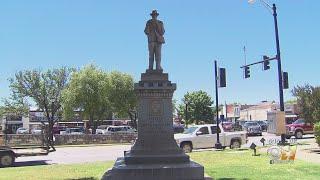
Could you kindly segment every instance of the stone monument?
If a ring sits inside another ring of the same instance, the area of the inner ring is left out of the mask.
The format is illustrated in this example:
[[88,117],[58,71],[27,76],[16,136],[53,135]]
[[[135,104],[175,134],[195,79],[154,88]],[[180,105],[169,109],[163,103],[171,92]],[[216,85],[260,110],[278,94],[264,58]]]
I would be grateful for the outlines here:
[[[164,41],[163,35],[164,33],[163,23],[157,19],[158,14],[155,10],[151,12],[152,19],[147,22],[145,32],[148,37],[149,51],[149,68],[141,76],[141,81],[135,84],[135,92],[138,98],[138,103],[137,107],[138,115],[138,137],[135,143],[132,147],[130,151],[124,153],[124,158],[118,158],[113,168],[105,173],[102,179],[105,180],[204,180],[204,167],[190,160],[188,155],[183,152],[174,139],[172,105],[172,98],[173,94],[176,89],[176,84],[169,81],[168,74],[163,72],[161,65],[161,46]],[[153,62],[156,61],[156,69],[153,69]]]

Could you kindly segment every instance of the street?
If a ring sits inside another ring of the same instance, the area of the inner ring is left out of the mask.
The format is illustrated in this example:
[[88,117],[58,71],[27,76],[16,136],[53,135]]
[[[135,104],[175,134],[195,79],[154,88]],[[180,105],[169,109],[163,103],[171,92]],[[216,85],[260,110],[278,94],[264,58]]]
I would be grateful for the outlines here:
[[[95,146],[73,147],[58,147],[56,152],[51,153],[46,156],[24,157],[17,158],[15,166],[26,166],[34,165],[57,164],[68,164],[81,163],[101,161],[114,161],[118,157],[123,156],[124,151],[130,150],[131,145],[103,145],[99,146]],[[264,133],[263,136],[254,136],[248,138],[248,143],[241,146],[244,148],[248,148],[253,142],[258,146],[262,146],[262,143],[260,141],[262,137],[266,138],[265,145],[271,144],[275,145],[275,143],[281,138],[272,134]],[[302,139],[297,140],[298,143],[307,143],[314,142],[314,138],[310,135],[307,135]],[[291,139],[291,141],[295,141],[295,139]],[[203,151],[202,149],[197,151]],[[210,150],[209,148],[205,150]]]

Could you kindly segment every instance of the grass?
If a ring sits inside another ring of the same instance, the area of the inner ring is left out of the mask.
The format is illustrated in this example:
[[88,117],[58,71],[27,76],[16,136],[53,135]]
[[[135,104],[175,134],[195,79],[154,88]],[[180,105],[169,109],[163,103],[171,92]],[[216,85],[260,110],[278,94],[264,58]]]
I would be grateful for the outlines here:
[[94,163],[73,164],[71,165],[49,165],[33,166],[23,167],[1,168],[0,171],[0,179],[3,180],[59,180],[64,179],[62,180],[71,179],[96,180],[100,179],[105,171],[113,165],[113,162],[96,162]]
[[269,158],[266,154],[262,154],[259,156],[252,156],[252,151],[236,151],[212,152],[208,151],[206,152],[198,152],[190,154],[191,158],[205,167],[205,171],[210,177],[214,177],[214,179],[255,179],[280,180],[308,179],[312,180],[319,179],[320,175],[320,164],[315,164],[302,161],[298,160],[291,164],[269,164]]
[[[266,179],[270,180],[274,179],[276,180],[281,179],[283,180],[288,179],[292,180],[297,179],[319,179],[320,175],[320,164],[314,164],[301,161],[296,161],[292,164],[269,164],[269,159],[267,155],[263,154],[260,156],[252,156],[252,151],[235,151],[227,150],[222,152],[209,151],[203,152],[196,152],[189,154],[193,160],[203,165],[207,174],[215,179],[225,180],[226,179]],[[50,179],[87,179],[96,180],[100,179],[105,171],[113,165],[113,162],[97,162],[95,163],[90,163],[66,165],[47,165],[23,167],[1,168],[0,171],[0,179],[13,179],[17,180],[21,179],[26,180],[30,179],[35,180],[39,179],[43,180]]]

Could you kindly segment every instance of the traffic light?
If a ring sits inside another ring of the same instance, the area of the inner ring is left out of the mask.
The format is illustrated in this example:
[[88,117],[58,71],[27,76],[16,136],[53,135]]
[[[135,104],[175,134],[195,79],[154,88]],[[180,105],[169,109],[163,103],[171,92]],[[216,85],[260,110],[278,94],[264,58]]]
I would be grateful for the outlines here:
[[283,89],[289,89],[288,75],[288,72],[283,72],[283,78],[282,76],[283,80]]
[[266,70],[270,69],[270,61],[268,59],[270,58],[267,56],[263,56],[263,61],[264,59],[263,65],[263,69]]
[[219,68],[219,87],[226,87],[226,69],[224,68]]
[[244,69],[244,76],[245,78],[249,78],[250,76],[250,70],[249,66],[245,66]]

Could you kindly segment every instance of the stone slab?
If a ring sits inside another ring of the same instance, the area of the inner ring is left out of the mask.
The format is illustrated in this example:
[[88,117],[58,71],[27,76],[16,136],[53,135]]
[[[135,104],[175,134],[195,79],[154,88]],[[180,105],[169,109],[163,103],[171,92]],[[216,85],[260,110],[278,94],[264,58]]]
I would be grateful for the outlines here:
[[190,161],[189,156],[183,153],[179,154],[167,155],[138,155],[130,156],[130,152],[129,154],[126,154],[124,158],[126,164],[146,164],[163,163],[167,164],[174,163],[172,164],[179,163],[186,163]]
[[204,180],[204,167],[195,162],[191,161],[187,163],[167,164],[151,164],[145,165],[147,164],[135,165],[126,165],[123,158],[118,158],[114,166],[111,170],[107,171],[102,178],[102,180]]

